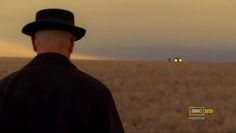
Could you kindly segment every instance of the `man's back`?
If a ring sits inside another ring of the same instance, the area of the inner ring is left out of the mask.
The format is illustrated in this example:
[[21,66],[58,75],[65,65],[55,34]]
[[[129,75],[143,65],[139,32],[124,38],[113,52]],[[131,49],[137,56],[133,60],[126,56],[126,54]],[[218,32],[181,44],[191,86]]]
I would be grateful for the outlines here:
[[101,132],[105,133],[109,132],[114,133],[119,133],[123,132],[123,128],[113,100],[110,91],[100,82],[88,75],[80,71],[65,57],[59,54],[53,53],[46,53],[39,55],[25,67],[21,70],[3,79],[0,83],[0,132],[22,132],[52,132],[58,133],[63,132]]

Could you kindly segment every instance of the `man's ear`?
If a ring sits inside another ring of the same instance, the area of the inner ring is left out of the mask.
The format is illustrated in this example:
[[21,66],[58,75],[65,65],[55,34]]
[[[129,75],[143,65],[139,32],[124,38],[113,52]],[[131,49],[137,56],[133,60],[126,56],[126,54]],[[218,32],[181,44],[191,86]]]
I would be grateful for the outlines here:
[[35,43],[35,36],[33,36],[35,35],[31,36],[31,38],[33,49],[36,53],[37,51]]
[[72,53],[74,48],[75,38],[76,37],[74,37],[70,39],[70,43],[69,52]]

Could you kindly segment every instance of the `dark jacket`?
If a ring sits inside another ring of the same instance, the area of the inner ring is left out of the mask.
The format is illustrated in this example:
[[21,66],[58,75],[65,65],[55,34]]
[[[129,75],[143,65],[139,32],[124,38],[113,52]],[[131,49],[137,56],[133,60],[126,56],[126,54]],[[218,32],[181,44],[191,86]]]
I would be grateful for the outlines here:
[[109,89],[96,79],[78,70],[69,60],[69,59],[62,55],[54,53],[45,53],[36,56],[30,63],[20,70],[0,80],[0,133],[8,132],[13,133],[71,133],[124,133],[123,128],[116,107]]

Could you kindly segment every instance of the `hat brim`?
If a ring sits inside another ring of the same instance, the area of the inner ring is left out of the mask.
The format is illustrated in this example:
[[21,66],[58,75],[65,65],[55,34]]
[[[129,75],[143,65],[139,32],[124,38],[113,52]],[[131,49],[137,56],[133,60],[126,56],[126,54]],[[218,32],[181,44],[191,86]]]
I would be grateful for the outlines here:
[[70,32],[76,37],[76,41],[81,39],[85,35],[86,31],[86,30],[80,27],[68,25],[60,23],[44,21],[36,21],[38,22],[33,22],[26,25],[22,28],[22,32],[27,35],[32,36],[38,31],[41,30],[62,30]]

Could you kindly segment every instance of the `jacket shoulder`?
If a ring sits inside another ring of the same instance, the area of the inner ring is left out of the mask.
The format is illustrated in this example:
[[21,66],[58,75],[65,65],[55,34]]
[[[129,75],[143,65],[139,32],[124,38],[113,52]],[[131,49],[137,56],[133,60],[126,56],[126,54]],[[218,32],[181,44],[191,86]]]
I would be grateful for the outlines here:
[[86,73],[81,71],[82,70],[77,69],[77,71],[81,78],[83,78],[83,80],[91,85],[92,85],[96,88],[101,89],[103,91],[109,91],[108,87],[102,82],[89,74]]
[[0,80],[0,91],[10,82],[11,82],[14,77],[15,77],[18,72],[17,70],[16,72],[14,72],[6,76]]

